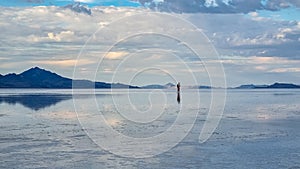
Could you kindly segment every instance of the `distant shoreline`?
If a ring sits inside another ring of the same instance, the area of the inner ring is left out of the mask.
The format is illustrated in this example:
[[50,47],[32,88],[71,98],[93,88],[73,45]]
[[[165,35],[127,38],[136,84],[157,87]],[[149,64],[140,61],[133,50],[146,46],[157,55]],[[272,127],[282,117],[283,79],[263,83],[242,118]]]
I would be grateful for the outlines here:
[[[164,85],[154,84],[143,86],[136,86],[127,84],[117,83],[95,82],[88,80],[76,80],[64,77],[52,72],[38,67],[34,67],[27,70],[19,74],[12,73],[5,75],[0,75],[0,89],[170,89],[174,88],[175,91],[175,85],[172,83],[168,83]],[[202,86],[204,85],[196,86],[183,86],[183,88],[194,89],[300,89],[300,85],[289,83],[280,83],[276,82],[276,83],[269,85],[255,85],[253,84],[241,85],[237,87],[232,87],[224,88],[212,86]]]

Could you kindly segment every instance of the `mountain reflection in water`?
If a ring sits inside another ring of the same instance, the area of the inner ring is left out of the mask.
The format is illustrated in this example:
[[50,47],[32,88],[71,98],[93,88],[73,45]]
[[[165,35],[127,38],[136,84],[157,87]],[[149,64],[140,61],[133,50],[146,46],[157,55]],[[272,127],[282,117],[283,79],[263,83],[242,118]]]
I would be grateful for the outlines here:
[[37,111],[41,109],[55,105],[60,102],[66,100],[72,99],[72,95],[70,94],[46,94],[48,95],[42,94],[26,94],[22,95],[8,95],[0,96],[0,105],[1,103],[16,104],[20,104],[24,106],[33,110]]

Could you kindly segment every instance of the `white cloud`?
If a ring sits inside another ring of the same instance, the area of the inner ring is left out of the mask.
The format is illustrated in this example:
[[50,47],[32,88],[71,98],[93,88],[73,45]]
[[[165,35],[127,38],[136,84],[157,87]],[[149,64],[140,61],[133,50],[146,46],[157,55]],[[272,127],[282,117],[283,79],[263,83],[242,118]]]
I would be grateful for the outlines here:
[[109,59],[113,60],[117,59],[121,59],[125,56],[129,54],[128,52],[124,51],[120,51],[116,52],[109,52],[105,55],[105,59]]
[[159,1],[162,3],[157,3],[157,0],[132,0],[140,2],[143,5],[153,10],[165,11],[165,12],[188,13],[243,13],[247,13],[256,11],[260,10],[279,11],[283,9],[292,8],[290,7],[295,7],[299,8],[300,4],[299,0],[241,0],[213,0],[191,1],[174,0],[170,1]]
[[63,60],[47,60],[37,61],[33,61],[32,63],[40,65],[51,65],[65,67],[74,67],[75,65],[82,66],[80,65],[85,65],[93,63],[93,61],[88,59],[79,59],[81,60],[73,59],[65,59]]
[[[148,12],[148,9],[136,8],[94,7],[92,16],[76,13],[70,10],[52,6],[50,7],[6,8],[2,8],[0,19],[0,36],[1,46],[0,48],[1,72],[15,72],[39,64],[52,68],[55,72],[68,71],[67,75],[72,75],[73,67],[77,61],[77,57],[81,49],[86,42],[96,31],[125,16]],[[240,14],[215,15],[211,14],[190,14],[176,15],[180,17],[186,18],[201,29],[213,43],[221,55],[239,56],[239,59],[229,57],[228,59],[221,61],[226,65],[226,69],[236,72],[242,70],[246,75],[254,71],[259,72],[281,73],[298,72],[297,66],[299,57],[300,22],[292,22],[276,21],[268,19],[253,19],[253,17],[260,17],[257,12],[252,12],[250,17]],[[99,73],[99,80],[110,81],[109,75],[114,71],[113,66],[128,55],[140,52],[140,54],[131,57],[123,68],[124,72],[134,72],[149,65],[162,67],[171,72],[178,72],[184,79],[184,72],[189,72],[185,68],[174,61],[175,53],[180,58],[186,62],[194,62],[195,56],[188,52],[182,48],[180,42],[173,41],[169,38],[158,36],[148,36],[144,35],[139,37],[133,37],[127,42],[123,43],[107,54],[106,58],[105,66],[101,67],[108,76],[103,76]],[[107,49],[117,37],[118,32],[126,32],[129,26],[134,26],[135,21],[133,20],[122,25],[118,25],[111,32],[108,28],[107,34],[96,35],[92,41],[82,53],[83,57],[78,63],[80,70],[84,70],[81,78],[87,78],[87,74],[91,72],[91,67],[96,67],[100,58],[103,57]],[[142,55],[154,49],[164,49],[164,53],[152,53],[148,55]],[[197,72],[203,72],[203,68],[195,63],[193,70],[197,70]],[[143,25],[139,29],[148,28],[150,23],[143,19]],[[162,25],[168,25],[171,21],[166,20]],[[185,29],[180,29],[183,33],[191,30]],[[159,25],[156,29],[163,29]],[[29,61],[24,64],[23,60]]]
[[272,69],[270,72],[280,73],[291,72],[300,72],[300,68],[274,68],[276,69]]
[[63,31],[57,34],[51,33],[53,32],[48,33],[48,38],[52,40],[59,41],[59,42],[62,41],[66,41],[71,42],[73,40],[74,36],[74,32],[72,31]]
[[[295,49],[299,48],[299,41],[300,35],[299,22],[291,21],[274,20],[265,18],[261,19],[254,19],[246,15],[229,14],[225,15],[205,14],[201,14],[195,15],[194,13],[189,19],[198,26],[204,28],[204,33],[205,32],[221,54],[226,55],[235,55],[250,56],[255,55],[284,57],[296,59],[300,57],[300,51]],[[261,17],[256,13],[251,13],[250,16]],[[197,21],[201,20],[201,22]]]
[[69,31],[69,30],[67,31],[62,31],[58,33],[50,32],[46,33],[46,35],[44,36],[33,35],[33,34],[28,36],[27,39],[28,42],[40,43],[41,42],[76,42],[81,39],[78,37],[76,37],[75,33],[73,31]]

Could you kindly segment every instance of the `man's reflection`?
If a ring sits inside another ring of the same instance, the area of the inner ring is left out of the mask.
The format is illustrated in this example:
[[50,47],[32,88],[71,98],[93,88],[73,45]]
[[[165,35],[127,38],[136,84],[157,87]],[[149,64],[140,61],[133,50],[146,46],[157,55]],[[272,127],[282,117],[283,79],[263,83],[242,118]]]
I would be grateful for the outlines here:
[[178,104],[179,104],[181,100],[180,96],[180,92],[177,92],[177,100]]

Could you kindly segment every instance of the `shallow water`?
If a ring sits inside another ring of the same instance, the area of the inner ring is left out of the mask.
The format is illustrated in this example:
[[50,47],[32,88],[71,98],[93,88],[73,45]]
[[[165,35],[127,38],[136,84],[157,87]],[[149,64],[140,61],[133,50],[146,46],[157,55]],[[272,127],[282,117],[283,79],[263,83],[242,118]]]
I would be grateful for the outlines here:
[[[210,90],[182,90],[179,104],[177,100],[177,93],[170,90],[116,90],[99,90],[93,91],[83,90],[77,91],[73,96],[71,90],[22,90],[0,89],[0,168],[300,168],[300,90],[228,90],[226,100],[225,108],[216,129],[206,142],[200,144],[199,136],[209,113],[212,96]],[[156,136],[162,136],[166,131],[170,132],[165,137],[155,140]],[[119,135],[128,137],[128,140],[119,140]],[[113,131],[119,134],[114,137],[107,131]],[[212,98],[216,102],[221,103],[220,98]],[[149,138],[150,141],[143,143],[143,138]],[[149,158],[139,158],[149,154]],[[130,138],[136,138],[131,143]],[[152,152],[157,155],[151,156]]]

